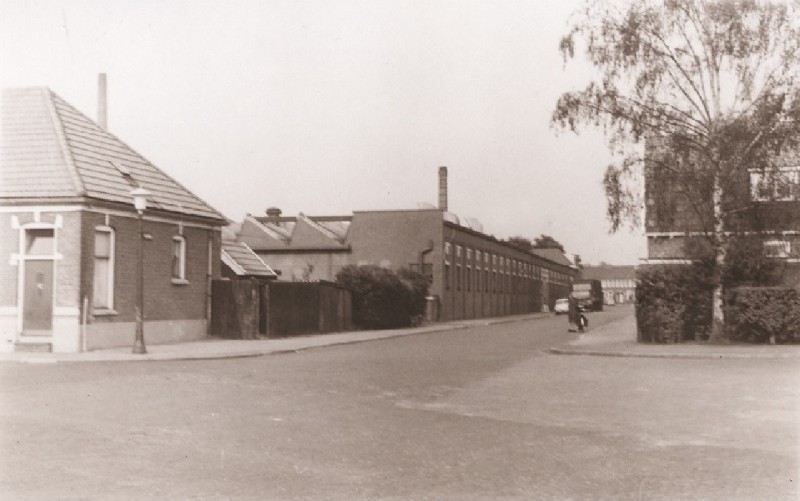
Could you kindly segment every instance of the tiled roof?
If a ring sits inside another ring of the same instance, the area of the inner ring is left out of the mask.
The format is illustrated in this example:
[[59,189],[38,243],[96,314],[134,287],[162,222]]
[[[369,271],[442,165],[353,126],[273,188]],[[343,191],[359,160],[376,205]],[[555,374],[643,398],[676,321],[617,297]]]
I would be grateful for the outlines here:
[[583,268],[582,274],[583,278],[590,279],[604,280],[619,279],[635,279],[635,267],[632,265],[627,266],[623,265],[606,265],[590,266],[588,265]]
[[130,192],[134,186],[141,186],[152,193],[149,203],[153,208],[180,214],[223,220],[223,216],[179,183],[170,177],[114,135],[102,128],[60,97],[47,88],[4,89],[2,99],[2,127],[3,133],[0,158],[0,198],[40,198],[83,197],[132,205]]
[[276,278],[277,274],[257,255],[245,244],[231,241],[223,241],[221,251],[222,261],[226,265],[238,276],[248,276],[270,278]]

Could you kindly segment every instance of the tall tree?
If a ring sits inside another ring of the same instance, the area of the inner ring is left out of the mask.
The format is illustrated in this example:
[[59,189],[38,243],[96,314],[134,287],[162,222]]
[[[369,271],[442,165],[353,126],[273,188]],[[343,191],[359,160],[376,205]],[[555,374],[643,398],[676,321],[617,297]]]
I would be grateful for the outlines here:
[[[742,211],[741,199],[732,196],[748,167],[774,172],[774,160],[795,147],[800,136],[800,0],[776,3],[758,0],[633,0],[622,6],[617,2],[590,2],[577,14],[560,46],[565,61],[574,57],[577,47],[582,48],[600,77],[579,91],[564,93],[559,99],[551,121],[557,127],[576,131],[580,123],[604,128],[617,162],[607,167],[604,179],[612,231],[616,231],[625,221],[636,221],[640,205],[640,181],[644,166],[654,174],[681,185],[696,212],[713,258],[714,278],[712,339],[720,339],[724,324],[722,278],[732,214]],[[652,141],[668,154],[646,156],[645,140]]]

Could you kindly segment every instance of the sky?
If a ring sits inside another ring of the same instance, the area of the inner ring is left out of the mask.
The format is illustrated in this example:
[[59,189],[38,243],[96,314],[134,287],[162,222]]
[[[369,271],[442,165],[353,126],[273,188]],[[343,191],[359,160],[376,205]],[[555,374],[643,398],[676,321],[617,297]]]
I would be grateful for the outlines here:
[[577,134],[551,129],[550,117],[560,93],[584,87],[592,71],[582,60],[565,65],[557,47],[579,0],[391,1],[318,0],[314,1],[178,1],[144,0],[91,1],[0,0],[0,86],[46,86],[93,119],[97,117],[97,74],[108,74],[108,127],[113,133],[230,219],[240,222],[246,214],[262,215],[268,207],[279,207],[285,215],[342,215],[363,210],[414,209],[421,203],[438,204],[438,166],[449,167],[449,209],[463,219],[472,216],[494,237],[551,235],[587,263],[634,264],[646,255],[643,230],[609,233],[602,176],[611,158],[602,132],[586,128]]

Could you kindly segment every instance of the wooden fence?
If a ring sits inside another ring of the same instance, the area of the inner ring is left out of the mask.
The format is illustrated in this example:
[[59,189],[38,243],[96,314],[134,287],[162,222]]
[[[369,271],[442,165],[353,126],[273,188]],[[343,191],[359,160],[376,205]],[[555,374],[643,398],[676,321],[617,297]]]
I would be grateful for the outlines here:
[[255,339],[259,337],[260,294],[259,290],[263,285],[256,281],[216,279],[212,281],[211,333],[216,336],[231,339]]
[[214,280],[212,286],[212,334],[221,337],[239,339],[253,339],[264,336],[272,338],[353,330],[351,292],[330,282],[272,282],[266,283],[253,280]]

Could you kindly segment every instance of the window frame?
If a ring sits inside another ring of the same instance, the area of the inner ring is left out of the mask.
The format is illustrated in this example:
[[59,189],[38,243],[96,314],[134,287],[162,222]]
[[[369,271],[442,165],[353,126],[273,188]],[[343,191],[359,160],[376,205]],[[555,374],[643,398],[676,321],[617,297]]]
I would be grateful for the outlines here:
[[[116,247],[116,233],[115,229],[109,226],[102,225],[95,227],[94,237],[92,291],[92,311],[113,311],[115,307],[115,295]],[[96,285],[96,273],[98,256],[96,251],[97,237],[100,232],[109,235],[109,251],[106,281],[107,292],[104,304],[97,304]]]
[[[172,259],[173,259],[171,271],[171,280],[173,284],[184,284],[188,283],[186,276],[186,238],[182,235],[173,235],[172,240]],[[178,276],[175,275],[175,264],[174,259],[176,258],[175,251],[175,244],[179,242],[179,252],[178,256],[179,272]]]
[[[798,194],[800,194],[800,166],[794,166],[790,167],[782,167],[772,170],[749,169],[750,191],[751,200],[758,202],[771,202],[794,201],[799,199]],[[784,196],[780,196],[781,190],[784,186],[780,182],[779,177],[785,177],[787,192]],[[762,195],[762,188],[766,188],[769,194],[768,196]]]

